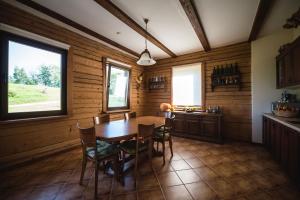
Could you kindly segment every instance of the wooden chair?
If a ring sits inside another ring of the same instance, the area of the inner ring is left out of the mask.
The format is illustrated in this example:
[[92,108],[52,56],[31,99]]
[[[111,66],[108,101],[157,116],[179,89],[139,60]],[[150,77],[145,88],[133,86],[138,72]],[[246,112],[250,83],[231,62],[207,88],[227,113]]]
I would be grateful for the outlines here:
[[159,143],[162,143],[163,161],[163,164],[165,164],[165,142],[168,140],[171,153],[171,157],[173,157],[173,152],[172,143],[173,145],[171,134],[173,126],[173,119],[175,118],[166,118],[165,121],[165,125],[160,129],[156,131],[153,137],[153,141],[157,143],[157,150],[156,150],[158,153],[158,147]]
[[172,112],[168,111],[159,111],[158,113],[157,111],[157,116],[168,118],[171,118],[172,116]]
[[124,166],[125,158],[126,160],[125,155],[127,154],[130,156],[135,156],[135,180],[137,180],[137,175],[138,163],[139,153],[146,151],[147,151],[148,155],[148,159],[150,160],[151,166],[152,164],[152,160],[153,142],[152,138],[153,136],[155,125],[153,124],[150,125],[138,124],[138,132],[137,139],[133,140],[127,140],[120,144],[120,148],[123,152],[123,161],[122,166]]
[[80,137],[82,149],[83,156],[82,165],[82,169],[79,183],[82,184],[83,179],[86,168],[87,161],[91,161],[94,162],[95,166],[95,189],[94,193],[96,199],[97,195],[98,181],[98,174],[99,164],[102,162],[108,161],[112,161],[114,163],[113,166],[116,178],[117,177],[119,176],[118,157],[118,148],[114,145],[108,143],[102,142],[100,143],[96,142],[95,128],[94,127],[86,128],[81,128],[78,122],[77,121],[77,126],[80,131]]
[[132,118],[136,118],[136,112],[132,112],[128,113],[124,113],[124,119],[127,120],[128,120]]

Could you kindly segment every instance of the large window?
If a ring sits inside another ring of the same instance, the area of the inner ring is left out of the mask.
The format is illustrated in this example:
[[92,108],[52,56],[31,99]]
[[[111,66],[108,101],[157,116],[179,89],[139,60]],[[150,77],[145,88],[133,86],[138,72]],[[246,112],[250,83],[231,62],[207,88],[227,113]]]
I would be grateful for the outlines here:
[[66,62],[67,52],[66,50],[51,46],[43,43],[2,31],[0,32],[1,38],[1,101],[1,120],[26,118],[50,116],[66,114]]
[[196,105],[203,105],[202,94],[203,83],[202,82],[202,73],[201,64],[199,64],[201,63],[183,66],[173,67],[172,72],[172,104],[175,105],[187,106]]
[[129,91],[130,85],[129,87],[130,75],[130,70],[129,68],[118,65],[117,64],[109,63],[107,66],[107,97],[107,110],[116,110],[129,109]]

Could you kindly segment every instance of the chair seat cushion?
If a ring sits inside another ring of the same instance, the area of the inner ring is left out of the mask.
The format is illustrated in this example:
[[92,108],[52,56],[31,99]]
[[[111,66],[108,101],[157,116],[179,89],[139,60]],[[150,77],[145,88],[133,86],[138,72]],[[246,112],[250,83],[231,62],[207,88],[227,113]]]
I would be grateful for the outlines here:
[[[118,149],[116,145],[110,144],[104,141],[100,141],[98,139],[96,143],[97,149],[97,158],[100,159],[110,156],[117,153],[118,151]],[[88,157],[94,158],[95,156],[95,151],[93,147],[89,147],[86,149],[86,153]]]
[[155,140],[163,140],[163,134],[165,134],[165,140],[168,140],[170,136],[170,133],[168,132],[163,133],[165,132],[163,131],[159,130],[155,132],[153,138]]
[[[129,141],[124,141],[124,142],[120,144],[120,149],[124,151],[129,154],[134,155],[136,151],[136,140],[127,140]],[[139,142],[139,152],[146,150],[148,147],[148,142]]]

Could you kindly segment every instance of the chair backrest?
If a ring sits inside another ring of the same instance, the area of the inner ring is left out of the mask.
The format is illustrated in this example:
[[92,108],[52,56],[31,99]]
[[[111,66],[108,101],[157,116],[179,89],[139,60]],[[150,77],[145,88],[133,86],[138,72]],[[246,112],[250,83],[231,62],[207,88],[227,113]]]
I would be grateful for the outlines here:
[[139,137],[147,138],[151,137],[152,138],[154,131],[155,125],[153,124],[150,125],[138,124],[138,131]]
[[128,113],[124,113],[124,119],[127,120],[128,120],[132,118],[136,118],[136,112],[132,112]]
[[165,118],[165,127],[169,129],[172,129],[173,125],[174,118]]
[[167,112],[166,110],[166,112],[160,111],[158,113],[157,111],[157,116],[168,118],[171,118],[172,113],[171,112]]
[[84,150],[89,147],[94,147],[95,149],[96,145],[96,142],[95,127],[85,128],[81,128],[79,124],[79,122],[77,122],[77,126],[80,132],[80,138],[83,150]]

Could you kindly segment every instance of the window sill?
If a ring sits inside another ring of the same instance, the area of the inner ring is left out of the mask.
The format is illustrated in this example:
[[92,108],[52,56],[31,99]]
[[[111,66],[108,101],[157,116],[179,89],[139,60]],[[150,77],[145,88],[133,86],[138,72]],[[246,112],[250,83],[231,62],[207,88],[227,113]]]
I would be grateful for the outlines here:
[[116,110],[106,111],[105,113],[109,114],[113,114],[122,113],[130,112],[130,109],[125,109],[123,110]]
[[0,121],[0,125],[10,124],[17,123],[23,123],[32,122],[41,121],[50,120],[61,119],[66,118],[71,116],[69,115],[60,115],[56,116],[52,116],[42,117],[32,118],[20,119],[8,120]]

